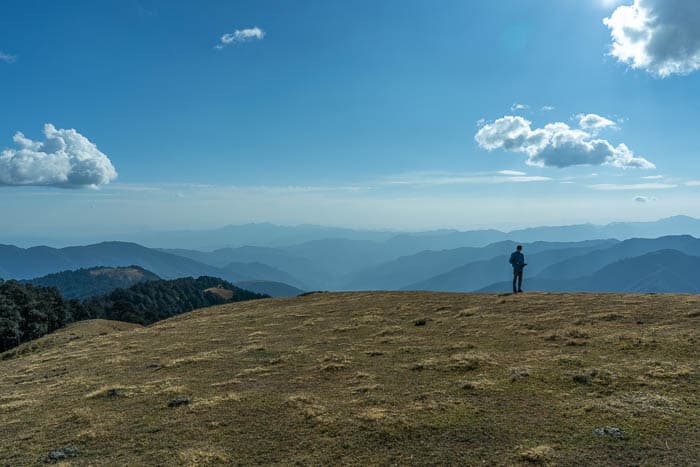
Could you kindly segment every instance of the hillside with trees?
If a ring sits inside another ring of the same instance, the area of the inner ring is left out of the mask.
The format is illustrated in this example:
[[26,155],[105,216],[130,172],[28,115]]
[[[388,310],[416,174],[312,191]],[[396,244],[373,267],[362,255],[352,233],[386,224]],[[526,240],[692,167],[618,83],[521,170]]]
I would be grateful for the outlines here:
[[[127,289],[117,289],[108,294],[84,302],[84,318],[98,318],[142,324],[146,325],[176,315],[196,309],[226,303],[263,298],[268,296],[241,289],[226,281],[213,277],[203,276],[196,279],[187,278],[153,281],[137,284]],[[232,291],[231,295],[219,293],[221,289]]]
[[42,336],[75,321],[99,318],[142,324],[150,324],[159,320],[196,309],[221,304],[263,298],[268,296],[241,289],[221,279],[203,276],[196,279],[188,278],[142,282],[125,289],[121,288],[104,295],[84,301],[64,298],[55,287],[44,287],[12,281],[0,282],[0,353],[22,343]]
[[37,287],[30,284],[22,284],[16,281],[0,281],[0,351],[4,351],[22,343],[45,335],[59,328],[72,321],[74,316],[82,314],[82,304],[77,300],[65,300],[55,288]]
[[159,276],[136,265],[125,267],[103,267],[83,268],[73,271],[65,271],[49,274],[45,276],[28,280],[22,281],[37,286],[57,288],[61,295],[67,298],[85,299],[96,296],[106,294],[117,288],[128,288],[138,283],[162,279]]

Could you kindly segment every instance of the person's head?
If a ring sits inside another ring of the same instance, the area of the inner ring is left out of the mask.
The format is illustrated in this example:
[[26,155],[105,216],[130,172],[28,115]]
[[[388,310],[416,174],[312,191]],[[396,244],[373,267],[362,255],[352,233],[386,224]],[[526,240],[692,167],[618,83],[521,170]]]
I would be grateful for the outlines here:
[[519,245],[516,247],[517,251],[522,251],[522,247],[523,249],[522,245]]

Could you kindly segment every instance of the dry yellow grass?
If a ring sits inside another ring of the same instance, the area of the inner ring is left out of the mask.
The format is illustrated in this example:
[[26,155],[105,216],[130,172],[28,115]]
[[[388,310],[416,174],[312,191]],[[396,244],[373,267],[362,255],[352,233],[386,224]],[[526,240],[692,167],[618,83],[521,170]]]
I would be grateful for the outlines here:
[[[700,373],[700,297],[677,295],[530,294],[511,296],[397,292],[315,294],[299,298],[259,300],[199,310],[147,327],[101,321],[81,322],[0,356],[0,465],[31,465],[40,464],[50,450],[75,445],[80,452],[65,465],[402,464],[692,465],[700,458],[698,377]],[[593,434],[600,427],[620,427],[622,436]],[[171,409],[167,404],[177,396],[190,397],[190,403]]]

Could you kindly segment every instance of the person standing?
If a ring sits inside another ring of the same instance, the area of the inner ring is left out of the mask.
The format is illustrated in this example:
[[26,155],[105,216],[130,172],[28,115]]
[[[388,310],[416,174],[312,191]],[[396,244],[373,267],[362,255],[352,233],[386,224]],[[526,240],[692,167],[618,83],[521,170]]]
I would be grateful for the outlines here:
[[525,263],[525,258],[522,252],[522,245],[518,245],[515,252],[512,253],[509,261],[513,268],[513,293],[522,293],[523,270],[527,263]]

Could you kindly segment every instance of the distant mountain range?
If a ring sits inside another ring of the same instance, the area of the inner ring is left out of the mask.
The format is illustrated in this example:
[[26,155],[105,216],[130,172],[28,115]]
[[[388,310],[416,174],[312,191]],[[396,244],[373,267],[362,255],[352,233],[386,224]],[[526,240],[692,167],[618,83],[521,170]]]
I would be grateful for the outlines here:
[[[29,279],[56,272],[101,266],[126,266],[137,265],[154,273],[160,277],[166,279],[191,276],[195,277],[204,275],[219,276],[223,273],[221,269],[202,264],[186,258],[161,252],[132,243],[118,242],[104,242],[98,244],[57,249],[43,246],[24,249],[6,245],[0,245],[0,278]],[[235,279],[246,279],[241,276]],[[229,276],[223,278],[230,280]]]
[[[659,250],[639,256],[616,261],[587,276],[565,279],[546,278],[538,276],[525,281],[527,290],[562,292],[576,291],[601,292],[668,293],[700,293],[700,285],[696,278],[700,257],[688,255],[676,250]],[[511,283],[507,281],[489,285],[478,292],[501,292],[510,290]]]
[[230,263],[222,267],[211,266],[182,256],[148,248],[133,243],[117,242],[106,242],[98,244],[57,249],[48,247],[35,247],[24,249],[6,245],[0,245],[0,278],[31,279],[46,275],[63,271],[97,267],[123,267],[136,265],[153,273],[161,278],[168,279],[205,276],[218,277],[233,282],[256,280],[269,280],[297,285],[301,282],[289,274],[267,265],[255,262],[243,263]]
[[[181,249],[206,251],[247,246],[279,248],[321,240],[338,239],[377,242],[396,257],[426,250],[440,250],[471,246],[478,247],[507,240],[530,243],[537,241],[562,242],[574,242],[597,239],[656,238],[662,236],[687,234],[700,237],[700,219],[680,215],[654,221],[642,222],[616,222],[604,225],[584,224],[561,226],[544,226],[504,231],[492,229],[461,231],[448,229],[414,232],[402,232],[387,230],[367,230],[327,227],[312,225],[284,226],[267,223],[233,225],[207,230],[145,231],[117,235],[109,239],[139,244],[154,248]],[[58,246],[79,244],[98,243],[101,239],[82,237],[77,234],[71,237],[60,237],[12,236],[0,231],[0,242],[27,246],[41,243]]]
[[[68,270],[137,266],[163,279],[206,276],[217,277],[236,284],[247,284],[251,290],[275,296],[291,296],[306,290],[400,290],[475,291],[485,289],[503,288],[502,282],[509,280],[511,272],[507,257],[516,247],[516,240],[503,240],[481,246],[460,245],[455,248],[432,248],[476,238],[473,233],[438,231],[428,234],[395,235],[384,239],[332,238],[312,240],[297,244],[277,246],[242,246],[203,251],[191,249],[156,249],[125,242],[111,242],[63,248],[35,247],[24,249],[9,245],[0,245],[0,277],[26,280]],[[527,259],[526,282],[530,288],[537,286],[550,290],[561,290],[572,279],[581,280],[616,262],[663,250],[674,250],[689,256],[700,256],[700,240],[690,235],[673,235],[655,238],[609,239],[592,239],[577,241],[544,241],[522,242]],[[699,221],[690,218],[676,217],[652,223],[609,224],[603,227],[588,226],[550,227],[520,231],[519,236],[546,235],[554,229],[572,236],[659,230],[689,227]],[[79,287],[69,294],[80,294]],[[311,227],[296,232],[314,231]]]
[[[507,254],[494,257],[490,259],[471,262],[438,275],[403,287],[404,290],[459,291],[464,292],[471,292],[503,279],[512,275],[512,268],[509,262],[510,250]],[[527,273],[533,275],[537,274],[547,267],[565,260],[573,256],[582,255],[604,248],[612,241],[591,241],[572,244],[564,248],[559,247],[568,244],[561,244],[541,242],[541,246],[548,245],[551,249],[539,250],[532,245],[524,244],[524,251],[528,252],[526,258],[528,262]]]
[[648,222],[616,222],[604,225],[584,224],[561,226],[546,226],[512,230],[507,232],[493,229],[462,231],[448,229],[417,232],[376,231],[326,227],[313,225],[283,226],[266,223],[229,226],[211,230],[169,231],[134,234],[118,238],[158,248],[181,248],[201,250],[212,250],[220,248],[247,246],[284,247],[320,240],[333,239],[359,240],[380,243],[396,257],[425,250],[439,250],[470,246],[479,247],[507,240],[530,243],[537,241],[562,242],[577,242],[586,240],[603,239],[656,238],[662,236],[687,234],[700,237],[700,219],[681,215]]
[[[439,277],[453,270],[475,262],[489,261],[495,258],[494,264],[501,265],[496,269],[503,269],[504,265],[508,267],[507,258],[503,259],[503,255],[509,255],[515,248],[517,243],[510,241],[504,241],[481,247],[464,247],[455,249],[436,251],[425,251],[415,254],[401,257],[374,267],[359,271],[348,278],[345,288],[352,290],[361,289],[382,289],[392,290],[404,288],[420,288],[423,281],[428,281],[433,277]],[[550,250],[561,251],[560,256],[580,254],[617,243],[617,240],[594,240],[592,241],[560,243],[550,242],[536,242],[524,245],[527,252],[531,254],[535,254]],[[451,290],[440,288],[436,289],[428,288],[428,290]],[[487,281],[484,286],[494,280]]]

